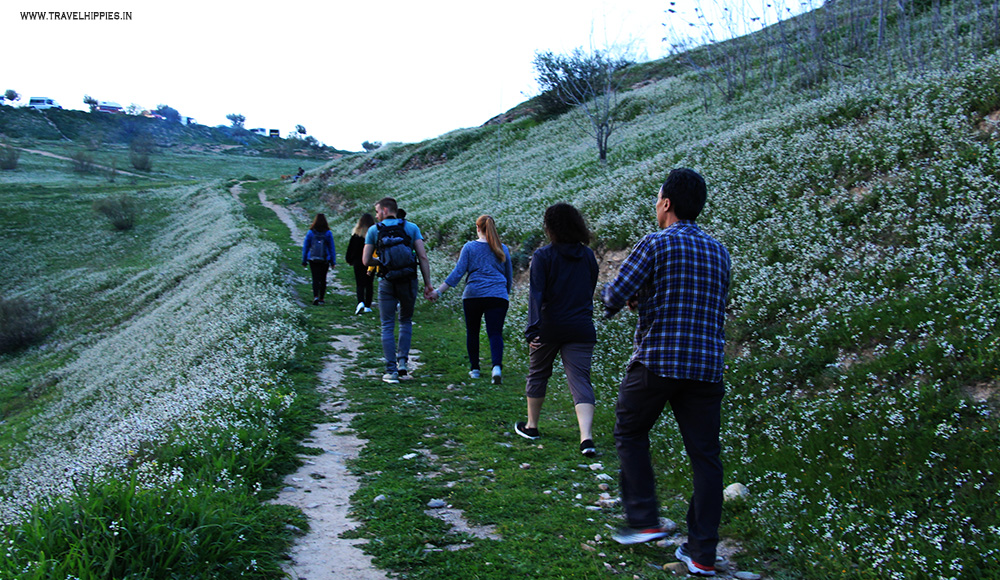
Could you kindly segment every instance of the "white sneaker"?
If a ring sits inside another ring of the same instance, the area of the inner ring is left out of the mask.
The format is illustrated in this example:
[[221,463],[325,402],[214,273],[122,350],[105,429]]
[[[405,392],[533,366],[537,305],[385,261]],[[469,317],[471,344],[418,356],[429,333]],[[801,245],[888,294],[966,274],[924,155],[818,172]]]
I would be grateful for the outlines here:
[[388,372],[390,373],[385,373],[382,377],[383,382],[393,384],[397,384],[400,382],[399,377],[397,372]]
[[356,315],[362,312],[364,308],[365,308],[363,303],[359,302],[356,307],[355,314]]
[[371,313],[372,311],[372,309],[368,307],[365,307],[363,310],[364,313]]
[[480,378],[481,374],[479,369],[474,369],[469,371],[469,374],[470,378],[476,379]]
[[500,366],[494,366],[492,370],[492,384],[497,385],[502,384],[501,368]]

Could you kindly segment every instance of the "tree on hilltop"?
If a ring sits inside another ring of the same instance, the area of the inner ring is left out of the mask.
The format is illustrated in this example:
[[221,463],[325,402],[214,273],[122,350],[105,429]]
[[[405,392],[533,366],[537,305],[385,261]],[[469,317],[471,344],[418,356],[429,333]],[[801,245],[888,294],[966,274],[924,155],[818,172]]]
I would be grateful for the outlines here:
[[569,55],[554,54],[550,51],[536,53],[533,63],[536,73],[536,78],[543,95],[548,95],[549,101],[570,108],[581,108],[589,122],[588,131],[596,142],[601,164],[606,163],[609,138],[617,127],[618,92],[621,76],[617,73],[634,62],[626,56],[615,56],[622,49],[594,50],[585,53],[582,48],[577,48]]
[[20,97],[19,93],[18,93],[12,89],[7,89],[0,99],[0,103],[4,100],[11,101],[11,102],[18,101]]
[[161,104],[157,106],[154,112],[159,115],[163,117],[167,120],[173,122],[180,122],[180,117],[179,112],[175,109],[165,104]]
[[370,152],[379,149],[382,145],[382,141],[377,141],[371,142],[367,140],[362,143],[363,148],[366,152]]
[[83,99],[84,104],[88,105],[90,112],[95,112],[98,108],[98,101],[94,98],[86,94]]
[[306,129],[303,125],[299,124],[295,127],[296,132],[300,135],[304,136],[308,133]]
[[244,125],[246,119],[244,115],[240,114],[229,114],[225,117],[232,123],[232,127],[234,128],[243,129]]

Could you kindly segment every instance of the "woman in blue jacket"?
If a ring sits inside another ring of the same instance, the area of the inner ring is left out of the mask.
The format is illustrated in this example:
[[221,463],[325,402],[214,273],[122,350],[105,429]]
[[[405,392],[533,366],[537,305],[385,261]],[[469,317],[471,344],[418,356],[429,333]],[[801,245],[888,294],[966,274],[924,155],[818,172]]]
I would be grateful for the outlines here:
[[313,305],[325,304],[325,297],[327,286],[326,278],[329,269],[335,267],[335,249],[333,237],[324,213],[318,213],[315,218],[303,241],[302,258],[302,267],[309,267],[311,271],[313,295]]
[[435,292],[435,299],[448,288],[456,286],[464,276],[467,280],[463,296],[463,307],[467,331],[467,348],[470,364],[470,378],[480,378],[479,343],[481,321],[485,319],[490,348],[492,368],[491,376],[493,384],[501,384],[502,378],[503,340],[502,332],[509,304],[509,294],[512,284],[512,268],[509,250],[501,241],[493,218],[484,214],[476,220],[477,239],[466,243],[462,248],[456,267]]

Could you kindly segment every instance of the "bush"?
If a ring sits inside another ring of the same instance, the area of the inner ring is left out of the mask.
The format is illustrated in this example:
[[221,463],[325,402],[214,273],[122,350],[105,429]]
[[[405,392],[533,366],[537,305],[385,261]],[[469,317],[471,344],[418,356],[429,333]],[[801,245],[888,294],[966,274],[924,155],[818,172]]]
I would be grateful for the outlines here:
[[92,154],[82,150],[70,155],[73,162],[73,170],[78,173],[93,173],[96,168]]
[[119,197],[110,197],[99,200],[94,203],[94,209],[108,218],[114,228],[120,231],[130,230],[133,227],[138,210],[137,204],[129,197],[123,194]]
[[143,171],[152,171],[152,153],[154,145],[151,139],[145,136],[134,138],[130,145],[130,160],[133,167],[138,170]]
[[48,320],[40,311],[27,300],[19,298],[12,299],[0,299],[0,354],[12,353],[28,347],[41,341],[51,328]]
[[20,150],[10,146],[6,143],[0,143],[0,169],[5,170],[13,170],[17,168],[20,154]]

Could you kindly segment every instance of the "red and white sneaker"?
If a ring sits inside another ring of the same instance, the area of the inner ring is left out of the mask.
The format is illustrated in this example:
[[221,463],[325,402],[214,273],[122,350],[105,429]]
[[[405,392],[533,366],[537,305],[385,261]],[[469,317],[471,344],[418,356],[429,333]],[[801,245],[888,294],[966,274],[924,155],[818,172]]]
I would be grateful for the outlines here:
[[675,553],[675,557],[680,561],[686,564],[689,574],[699,576],[716,576],[715,568],[711,565],[707,566],[696,562],[692,559],[690,554],[687,549],[686,543],[678,547]]

